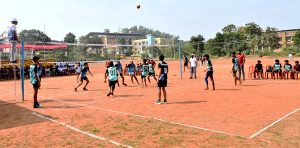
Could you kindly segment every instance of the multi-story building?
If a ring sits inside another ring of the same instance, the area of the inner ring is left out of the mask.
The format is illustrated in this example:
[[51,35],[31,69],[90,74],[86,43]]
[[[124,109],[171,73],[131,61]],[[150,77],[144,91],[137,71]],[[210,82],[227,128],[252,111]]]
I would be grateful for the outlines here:
[[282,30],[278,31],[278,36],[280,39],[280,41],[279,42],[282,48],[285,48],[293,45],[293,37],[295,36],[296,32],[300,30],[300,29],[291,29],[289,30]]
[[[111,54],[122,54],[124,53],[124,49],[126,49],[126,47],[119,45],[126,44],[130,44],[130,39],[140,38],[146,36],[144,34],[126,33],[114,33],[96,32],[91,32],[86,36],[94,36],[96,35],[100,37],[101,41],[104,45],[102,49],[102,54],[108,53]],[[120,43],[120,38],[124,39],[123,40],[123,43]]]
[[147,38],[146,39],[134,40],[132,42],[132,48],[133,54],[134,56],[138,56],[145,51],[147,47],[152,46],[167,45],[171,45],[173,44],[173,40],[164,38],[155,38],[155,37],[151,35],[147,35]]

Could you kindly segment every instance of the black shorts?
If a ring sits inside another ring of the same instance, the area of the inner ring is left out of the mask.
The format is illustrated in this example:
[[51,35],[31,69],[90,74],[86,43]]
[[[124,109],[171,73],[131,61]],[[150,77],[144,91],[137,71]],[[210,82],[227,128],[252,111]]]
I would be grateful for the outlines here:
[[89,80],[88,79],[85,75],[85,77],[81,77],[81,81],[85,80]]
[[188,62],[184,62],[184,66],[188,66]]
[[147,77],[148,76],[142,75],[141,76],[142,80],[143,79]]
[[155,76],[155,72],[151,73],[149,73],[149,76]]
[[165,81],[159,80],[158,83],[158,87],[167,87],[167,81]]
[[38,89],[39,87],[38,83],[34,84],[32,84],[33,86],[33,88]]
[[206,73],[206,77],[213,77],[213,71],[207,71]]
[[276,73],[280,73],[282,71],[280,70],[275,70],[272,72]]
[[234,69],[232,70],[233,74],[236,74],[237,72],[238,71]]
[[114,85],[118,82],[116,81],[109,81],[109,87],[115,86]]

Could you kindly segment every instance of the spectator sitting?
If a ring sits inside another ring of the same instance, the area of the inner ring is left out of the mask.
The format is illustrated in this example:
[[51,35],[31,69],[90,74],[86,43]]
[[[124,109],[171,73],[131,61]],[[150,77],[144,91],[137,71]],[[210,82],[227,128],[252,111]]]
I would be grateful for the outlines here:
[[262,65],[260,60],[258,60],[256,65],[255,66],[255,74],[254,72],[255,76],[257,73],[257,78],[262,79],[263,79],[263,65]]
[[278,77],[282,78],[282,66],[279,60],[277,58],[275,61],[273,72],[274,80],[275,78],[275,73],[277,77],[278,80]]
[[289,79],[289,75],[292,75],[292,72],[293,68],[291,64],[290,65],[288,60],[285,60],[285,62],[283,74],[283,78],[286,79],[284,78]]

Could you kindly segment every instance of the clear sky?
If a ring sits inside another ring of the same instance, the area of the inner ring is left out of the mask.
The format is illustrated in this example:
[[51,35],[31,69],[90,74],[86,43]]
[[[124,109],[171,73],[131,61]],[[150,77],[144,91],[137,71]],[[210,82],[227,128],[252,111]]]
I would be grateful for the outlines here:
[[[226,25],[232,23],[238,25],[242,25],[249,22],[255,22],[259,24],[263,27],[270,26],[280,29],[291,29],[300,28],[300,0],[205,0],[1,0],[0,5],[0,34],[10,25],[9,21],[13,18],[17,18],[19,22],[18,30],[27,29],[39,29],[43,31],[44,23],[46,27],[46,33],[53,39],[62,41],[66,33],[72,32],[78,37],[86,34],[90,32],[100,32],[107,28],[114,32],[123,27],[130,27],[136,25],[140,25],[176,35],[180,35],[181,39],[187,40],[193,35],[202,34],[206,39],[211,38]],[[135,9],[137,4],[141,4],[142,8],[139,10]]]

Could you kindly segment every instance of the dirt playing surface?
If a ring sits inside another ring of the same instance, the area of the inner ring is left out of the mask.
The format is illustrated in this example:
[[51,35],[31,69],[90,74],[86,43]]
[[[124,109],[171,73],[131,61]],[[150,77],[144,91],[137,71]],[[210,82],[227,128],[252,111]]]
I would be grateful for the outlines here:
[[[138,85],[132,85],[128,77],[124,77],[128,87],[121,86],[116,88],[115,97],[109,97],[105,96],[109,85],[104,83],[104,64],[91,64],[91,70],[96,77],[88,76],[91,81],[88,87],[89,91],[85,92],[80,88],[78,92],[74,92],[74,88],[77,84],[75,76],[48,78],[43,78],[39,96],[42,109],[32,109],[32,87],[26,79],[25,84],[25,103],[15,103],[15,81],[0,82],[0,147],[113,147],[119,145],[137,147],[156,147],[160,146],[167,147],[214,147],[218,146],[227,147],[237,146],[252,147],[300,147],[300,117],[299,80],[248,80],[248,66],[256,64],[256,58],[248,58],[245,67],[247,80],[241,86],[235,86],[231,72],[231,59],[213,59],[214,75],[216,86],[216,91],[205,91],[204,76],[204,67],[198,67],[197,72],[197,79],[190,80],[188,69],[183,75],[183,80],[180,79],[179,61],[168,61],[170,69],[168,87],[167,89],[169,104],[159,105],[154,104],[157,98],[157,88],[154,79],[145,89]],[[261,62],[264,66],[273,64],[274,59],[264,57]],[[19,83],[18,81],[17,96],[20,97]]]

